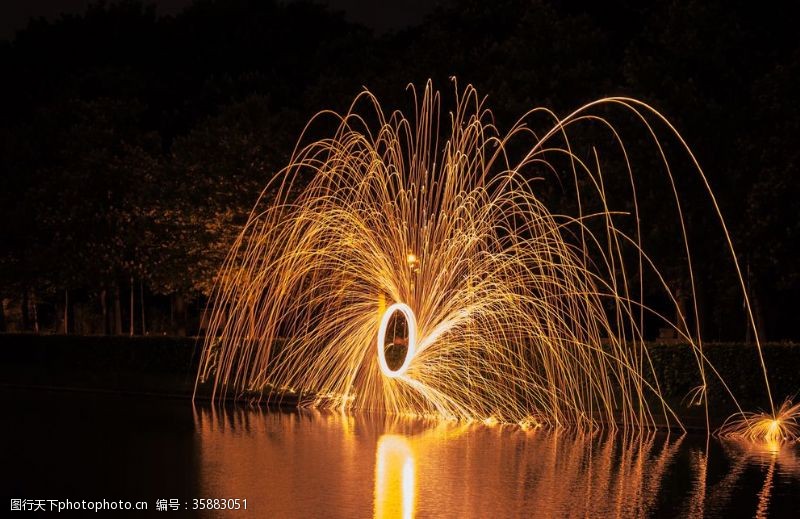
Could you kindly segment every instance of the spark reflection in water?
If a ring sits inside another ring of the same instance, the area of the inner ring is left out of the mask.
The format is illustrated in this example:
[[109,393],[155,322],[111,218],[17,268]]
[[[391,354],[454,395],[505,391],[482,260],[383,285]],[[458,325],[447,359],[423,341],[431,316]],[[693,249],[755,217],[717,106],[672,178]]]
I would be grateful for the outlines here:
[[277,412],[257,409],[197,407],[195,417],[201,466],[201,489],[206,495],[247,495],[253,515],[276,517],[320,516],[333,517],[564,517],[729,516],[733,511],[748,516],[776,516],[794,509],[800,488],[800,466],[796,444],[776,443],[773,447],[742,441],[725,441],[689,436],[556,433],[541,429],[522,430],[517,427],[340,414],[321,411]]
[[414,516],[415,472],[415,459],[409,442],[402,436],[391,434],[380,436],[377,444],[376,455],[375,484],[375,507],[374,518],[398,518],[409,519]]

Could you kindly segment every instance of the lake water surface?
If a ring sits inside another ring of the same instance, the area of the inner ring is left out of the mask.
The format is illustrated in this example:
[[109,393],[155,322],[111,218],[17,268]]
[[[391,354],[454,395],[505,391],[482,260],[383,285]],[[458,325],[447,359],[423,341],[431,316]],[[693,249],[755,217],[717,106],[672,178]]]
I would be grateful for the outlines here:
[[[131,512],[125,515],[152,516],[158,499],[180,503],[180,511],[157,516],[246,517],[580,517],[700,516],[713,517],[800,517],[800,451],[797,446],[758,446],[707,439],[705,435],[650,434],[627,437],[621,434],[576,435],[503,426],[461,425],[366,415],[194,405],[185,400],[3,389],[0,394],[5,419],[2,455],[4,507],[13,499],[147,500],[151,512]],[[247,499],[247,510],[210,511],[194,510],[194,499]]]

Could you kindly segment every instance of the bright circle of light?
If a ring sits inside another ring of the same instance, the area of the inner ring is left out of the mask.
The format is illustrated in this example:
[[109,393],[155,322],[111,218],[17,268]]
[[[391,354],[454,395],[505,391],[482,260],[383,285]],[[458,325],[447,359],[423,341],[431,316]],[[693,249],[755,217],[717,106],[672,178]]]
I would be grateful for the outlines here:
[[[378,332],[378,339],[377,343],[378,351],[378,359],[380,368],[384,375],[391,378],[395,378],[404,374],[408,368],[415,352],[416,346],[417,325],[414,313],[410,307],[404,303],[396,303],[388,307],[382,317]],[[398,311],[403,313],[408,326],[408,345],[405,358],[403,363],[398,369],[394,370],[390,369],[386,361],[384,348],[385,344],[385,336],[389,321],[393,314]]]

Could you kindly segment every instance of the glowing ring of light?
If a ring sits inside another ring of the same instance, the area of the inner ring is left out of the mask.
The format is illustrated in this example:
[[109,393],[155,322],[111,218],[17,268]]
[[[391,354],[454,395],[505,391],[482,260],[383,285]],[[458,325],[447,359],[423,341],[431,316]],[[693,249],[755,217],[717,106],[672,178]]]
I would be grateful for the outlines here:
[[[416,347],[417,326],[415,315],[411,308],[406,303],[396,303],[388,307],[382,317],[378,332],[378,339],[377,343],[378,353],[378,359],[380,368],[384,375],[391,378],[395,378],[404,374],[408,368],[414,355]],[[403,313],[408,326],[408,345],[405,358],[403,364],[396,370],[390,369],[386,361],[384,348],[385,344],[385,336],[389,321],[393,314],[398,311]]]

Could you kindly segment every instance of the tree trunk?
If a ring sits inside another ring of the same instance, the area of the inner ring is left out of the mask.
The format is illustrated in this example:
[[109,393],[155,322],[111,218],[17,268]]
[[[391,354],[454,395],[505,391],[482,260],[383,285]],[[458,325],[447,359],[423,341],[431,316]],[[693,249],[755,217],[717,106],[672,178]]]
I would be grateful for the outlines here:
[[146,328],[145,309],[145,305],[143,287],[143,282],[140,278],[140,296],[141,318],[141,331],[142,335],[146,335]]
[[67,335],[69,334],[69,294],[68,289],[65,288],[64,312],[63,316],[64,322],[64,334]]
[[175,334],[179,336],[186,336],[186,305],[184,295],[177,293],[173,295],[175,319],[176,325],[175,330]]
[[6,330],[5,320],[4,309],[4,301],[1,296],[0,299],[0,332],[5,332]]
[[102,310],[103,322],[103,335],[108,335],[110,330],[109,321],[108,310],[107,297],[107,293],[106,289],[102,289],[100,294],[101,306]]
[[29,327],[30,320],[29,313],[29,299],[28,290],[29,289],[25,288],[22,293],[21,312],[21,325],[22,331],[28,331]]
[[130,307],[129,312],[130,316],[129,323],[130,321],[129,331],[129,335],[132,337],[134,334],[134,314],[135,316],[134,307],[134,279],[132,276],[130,279]]
[[36,298],[33,292],[31,299],[31,309],[33,314],[34,324],[34,332],[38,334],[40,330],[39,327],[38,312]]
[[114,307],[114,334],[118,335],[122,335],[122,324],[121,305],[121,301],[119,285],[116,282],[113,287]]

